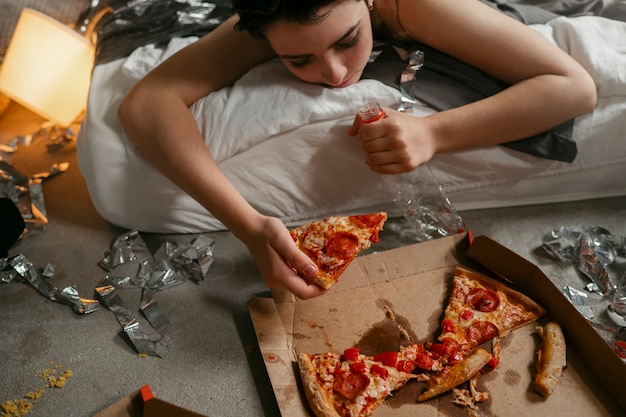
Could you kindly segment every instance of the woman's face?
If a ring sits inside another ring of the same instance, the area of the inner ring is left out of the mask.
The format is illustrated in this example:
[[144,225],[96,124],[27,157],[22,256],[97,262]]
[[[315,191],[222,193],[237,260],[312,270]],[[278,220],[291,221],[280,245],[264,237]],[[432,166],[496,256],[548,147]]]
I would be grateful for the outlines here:
[[277,55],[291,72],[300,79],[306,82],[320,84],[335,88],[341,88],[356,83],[359,79],[370,57],[372,46],[372,32],[369,11],[364,1],[347,0],[337,2],[320,10],[320,14],[327,13],[324,19],[315,23],[304,25],[292,22],[277,22],[266,31],[266,38]]

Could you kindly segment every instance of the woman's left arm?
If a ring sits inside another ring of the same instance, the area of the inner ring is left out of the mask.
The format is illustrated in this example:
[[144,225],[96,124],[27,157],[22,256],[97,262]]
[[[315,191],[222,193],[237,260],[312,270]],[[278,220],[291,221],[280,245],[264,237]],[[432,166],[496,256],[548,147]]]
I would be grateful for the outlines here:
[[[399,21],[403,28],[412,38],[457,58],[511,85],[501,92],[485,99],[453,109],[439,112],[427,117],[418,118],[393,112],[384,124],[373,124],[360,133],[368,163],[375,172],[391,174],[408,171],[428,161],[434,154],[494,145],[528,137],[545,131],[572,118],[592,111],[597,101],[595,84],[591,77],[573,58],[531,28],[475,0],[397,0]],[[388,152],[381,152],[383,129],[388,140]]]

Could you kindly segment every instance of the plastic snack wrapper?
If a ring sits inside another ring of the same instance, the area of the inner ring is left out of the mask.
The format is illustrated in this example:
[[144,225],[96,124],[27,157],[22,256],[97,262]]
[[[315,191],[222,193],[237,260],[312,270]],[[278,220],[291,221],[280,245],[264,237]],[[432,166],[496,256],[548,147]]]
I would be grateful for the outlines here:
[[578,231],[565,226],[561,226],[544,235],[542,239],[542,248],[558,262],[573,266],[583,279],[580,283],[584,290],[567,286],[563,287],[563,293],[577,309],[612,347],[621,358],[626,360],[626,238],[614,234],[602,227],[592,226],[583,227]]

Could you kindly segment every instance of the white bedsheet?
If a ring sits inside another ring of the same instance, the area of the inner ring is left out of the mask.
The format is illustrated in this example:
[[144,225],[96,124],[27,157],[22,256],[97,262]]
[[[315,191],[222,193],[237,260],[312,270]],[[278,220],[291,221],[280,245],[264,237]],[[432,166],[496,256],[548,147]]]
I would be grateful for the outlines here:
[[[395,208],[385,180],[366,167],[358,141],[345,134],[358,108],[364,103],[375,100],[388,107],[399,102],[399,92],[376,81],[367,80],[345,89],[330,89],[303,83],[293,78],[277,60],[253,69],[231,88],[220,90],[197,102],[191,109],[210,149],[225,174],[247,200],[263,213],[277,216],[290,225],[333,214],[361,212],[383,209],[394,212]],[[548,24],[533,27],[571,54],[589,70],[596,80],[600,98],[596,111],[575,121],[573,138],[578,143],[578,156],[572,164],[537,158],[499,146],[436,156],[429,165],[457,210],[566,201],[626,194],[626,33],[626,23],[595,17],[557,18]],[[125,135],[116,117],[116,109],[128,89],[151,68],[167,56],[195,39],[176,39],[164,52],[151,46],[138,49],[130,57],[97,66],[94,70],[87,112],[77,141],[79,164],[95,207],[104,218],[119,226],[154,232],[193,232],[223,229],[219,221],[150,166],[138,153]],[[420,116],[432,113],[430,107],[417,105],[414,114]]]

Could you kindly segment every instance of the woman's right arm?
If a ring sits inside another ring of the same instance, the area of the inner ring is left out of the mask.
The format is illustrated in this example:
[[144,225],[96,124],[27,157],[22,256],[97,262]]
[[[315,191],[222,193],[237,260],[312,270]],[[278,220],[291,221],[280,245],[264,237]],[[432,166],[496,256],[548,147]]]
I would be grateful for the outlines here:
[[234,30],[235,16],[204,37],[174,55],[149,73],[133,87],[118,109],[118,116],[127,134],[144,157],[162,173],[197,201],[217,218],[247,246],[258,265],[268,286],[284,286],[302,299],[321,294],[319,288],[307,285],[292,267],[304,274],[317,272],[314,265],[294,244],[287,230],[279,220],[260,214],[241,196],[220,170],[206,146],[196,122],[187,107],[213,91],[231,85],[252,67],[273,57],[273,52],[265,42],[252,39],[248,34]]

